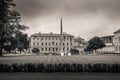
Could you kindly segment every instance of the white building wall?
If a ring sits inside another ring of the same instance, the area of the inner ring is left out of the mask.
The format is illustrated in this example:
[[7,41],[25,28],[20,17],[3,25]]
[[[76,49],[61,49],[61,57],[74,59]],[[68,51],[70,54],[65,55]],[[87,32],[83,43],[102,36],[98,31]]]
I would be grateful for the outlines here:
[[115,47],[115,53],[120,53],[120,31],[119,33],[115,33],[114,36],[114,42],[113,40]]
[[115,49],[113,45],[109,45],[111,46],[107,46],[101,49],[98,49],[97,52],[100,53],[114,53],[115,51]]
[[[68,53],[73,46],[74,42],[74,37],[72,36],[66,36],[64,37],[65,39],[64,38],[61,45],[61,36],[41,36],[43,37],[39,36],[41,37],[35,37],[33,36],[29,39],[31,39],[30,42],[30,46],[31,50],[34,48],[39,48],[41,54],[42,53],[60,53],[61,47],[62,44],[63,48],[62,46],[64,53]],[[52,35],[54,35],[53,33]]]

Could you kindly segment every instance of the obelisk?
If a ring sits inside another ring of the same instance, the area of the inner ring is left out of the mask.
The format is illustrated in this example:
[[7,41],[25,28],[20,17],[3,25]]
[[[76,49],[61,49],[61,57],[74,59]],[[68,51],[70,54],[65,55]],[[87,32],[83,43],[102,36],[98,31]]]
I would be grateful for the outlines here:
[[63,28],[62,19],[61,17],[60,24],[60,29],[61,41],[61,47],[60,50],[61,48],[60,52],[61,56],[64,56],[63,47]]

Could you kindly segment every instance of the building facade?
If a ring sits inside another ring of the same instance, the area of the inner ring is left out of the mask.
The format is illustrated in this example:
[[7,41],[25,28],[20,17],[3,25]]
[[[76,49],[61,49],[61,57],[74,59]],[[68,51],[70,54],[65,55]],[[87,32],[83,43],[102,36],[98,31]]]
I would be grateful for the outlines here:
[[116,30],[118,31],[114,32],[114,37],[113,41],[115,46],[115,53],[120,53],[120,30]]
[[61,34],[57,34],[49,33],[51,34],[41,33],[38,33],[31,35],[30,40],[30,49],[32,50],[34,48],[38,48],[40,51],[40,53],[58,53],[59,54],[61,50],[65,53],[68,53],[69,52],[72,47],[73,49],[74,43],[74,36],[73,36],[69,34],[64,34],[63,32],[63,37],[61,37]]
[[97,52],[102,53],[114,53],[115,51],[115,47],[113,42],[114,36],[103,36],[105,37],[101,37],[101,39],[105,44],[107,46],[101,49],[98,49]]

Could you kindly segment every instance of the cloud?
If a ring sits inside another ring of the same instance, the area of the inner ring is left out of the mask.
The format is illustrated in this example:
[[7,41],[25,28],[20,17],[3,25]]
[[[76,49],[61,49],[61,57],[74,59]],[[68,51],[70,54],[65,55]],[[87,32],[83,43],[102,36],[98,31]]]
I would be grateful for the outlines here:
[[[64,22],[63,21],[65,28],[64,30],[72,34],[77,35],[82,34],[80,35],[88,39],[93,36],[95,35],[99,35],[103,33],[106,35],[111,33],[118,29],[120,25],[119,20],[120,22],[120,0],[15,0],[15,2],[17,5],[17,10],[21,13],[23,21],[23,23],[30,26],[30,30],[28,31],[30,34],[37,31],[38,28],[46,32],[48,31],[48,32],[52,31],[56,32],[58,31],[56,28],[57,24],[59,27],[59,18],[63,16]],[[70,27],[72,30],[66,30]],[[76,27],[74,30],[71,28]],[[116,30],[111,30],[114,28]],[[50,30],[45,30],[48,29]],[[43,26],[44,24],[44,28]],[[116,26],[118,27],[115,27]],[[80,30],[82,31],[79,31]]]
[[[120,5],[120,0],[23,0],[25,1],[21,0],[15,0],[16,3],[18,8],[19,8],[20,12],[22,12],[23,15],[27,17],[30,17],[38,15],[43,15],[41,16],[45,15],[52,14],[56,12],[63,14],[69,14],[73,15],[78,14],[82,14],[90,12],[91,13],[95,13],[101,11],[103,11],[107,13],[108,15],[109,13],[109,17],[113,17],[113,15],[115,16],[119,15],[120,11],[120,7],[119,3]],[[117,15],[114,15],[115,14]]]

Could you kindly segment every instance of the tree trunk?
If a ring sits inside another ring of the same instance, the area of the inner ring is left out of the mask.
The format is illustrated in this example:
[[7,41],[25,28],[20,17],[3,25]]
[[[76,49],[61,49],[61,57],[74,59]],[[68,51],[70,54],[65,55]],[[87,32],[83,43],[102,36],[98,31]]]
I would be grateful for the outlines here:
[[3,52],[2,53],[3,47],[3,38],[2,40],[3,36],[1,34],[1,39],[0,44],[1,42],[0,47],[0,56],[2,56]]
[[2,53],[3,47],[3,42],[1,38],[1,40],[0,44],[1,42],[0,47],[0,56],[2,56],[3,52]]
[[2,56],[2,46],[0,49],[0,56]]

